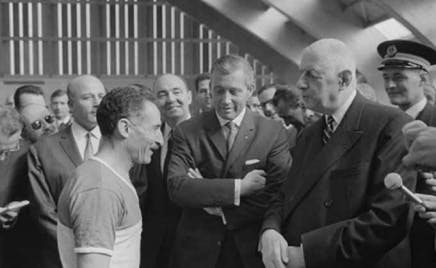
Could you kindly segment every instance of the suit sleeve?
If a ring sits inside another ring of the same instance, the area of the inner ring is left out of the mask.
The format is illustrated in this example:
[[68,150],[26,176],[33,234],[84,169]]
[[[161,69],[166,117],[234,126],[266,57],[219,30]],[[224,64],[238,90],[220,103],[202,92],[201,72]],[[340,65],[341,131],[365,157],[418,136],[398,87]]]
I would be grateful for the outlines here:
[[29,150],[27,158],[28,168],[28,173],[30,185],[31,211],[32,217],[35,218],[39,225],[44,231],[50,239],[56,240],[57,217],[56,210],[56,205],[50,191],[37,151],[35,147],[31,146]]
[[225,215],[230,227],[239,228],[251,222],[258,221],[264,217],[265,212],[273,197],[276,195],[285,179],[291,164],[291,159],[289,151],[289,140],[285,129],[282,126],[281,129],[272,148],[268,153],[267,160],[267,165],[265,171],[267,175],[266,178],[266,185],[264,189],[258,193],[241,199],[240,207],[229,207],[223,208]]
[[[369,174],[368,197],[362,213],[354,218],[339,222],[302,234],[301,238],[307,267],[329,267],[340,263],[352,267],[354,263],[366,264],[366,266],[370,266],[406,237],[412,223],[410,204],[400,191],[387,190],[384,185],[384,178],[389,172],[396,171],[402,175],[403,182],[407,187],[414,189],[416,182],[416,173],[404,170],[401,165],[401,160],[405,153],[402,136],[400,131],[401,127],[405,122],[401,116],[388,124],[379,141],[379,150],[373,160],[371,172]],[[280,217],[279,213],[276,217]]]
[[217,206],[228,206],[233,205],[235,200],[234,193],[235,182],[231,179],[193,179],[187,176],[188,168],[195,168],[195,162],[193,156],[191,147],[183,131],[180,127],[176,127],[173,132],[173,145],[168,167],[168,190],[170,198],[178,205],[184,207],[199,208]]

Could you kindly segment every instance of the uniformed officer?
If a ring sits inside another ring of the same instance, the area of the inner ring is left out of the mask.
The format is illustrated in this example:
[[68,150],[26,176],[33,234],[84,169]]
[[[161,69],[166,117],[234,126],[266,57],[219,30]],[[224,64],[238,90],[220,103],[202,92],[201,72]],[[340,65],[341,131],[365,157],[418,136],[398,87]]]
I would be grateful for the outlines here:
[[[429,47],[416,42],[405,40],[391,40],[382,43],[377,47],[378,53],[383,59],[378,69],[382,71],[385,84],[385,89],[392,104],[395,105],[415,119],[420,120],[430,126],[436,126],[436,107],[430,104],[427,100],[424,94],[424,88],[429,81],[429,72],[430,66],[436,64],[436,51]],[[410,239],[412,254],[412,266],[421,268],[430,267],[436,267],[435,237],[435,232],[426,221],[416,215],[410,234]],[[431,189],[431,183],[426,179],[435,180],[420,174],[417,183],[416,191],[436,196],[436,192]]]

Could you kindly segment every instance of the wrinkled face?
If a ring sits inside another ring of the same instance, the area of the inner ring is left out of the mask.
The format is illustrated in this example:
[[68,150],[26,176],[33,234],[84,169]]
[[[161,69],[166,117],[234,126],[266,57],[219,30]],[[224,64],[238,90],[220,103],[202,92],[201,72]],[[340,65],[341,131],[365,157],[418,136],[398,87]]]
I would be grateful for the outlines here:
[[386,92],[389,98],[391,103],[398,106],[403,110],[405,110],[417,103],[422,99],[424,95],[423,90],[424,82],[420,74],[420,70],[411,70],[395,68],[387,68],[383,70],[383,76],[385,87]]
[[10,136],[5,135],[1,130],[0,133],[0,161],[4,161],[9,153],[19,150],[19,142],[21,135],[21,131],[17,131],[17,132]]
[[20,95],[20,103],[21,109],[31,104],[37,104],[42,106],[46,106],[46,105],[44,97],[45,96],[33,94],[29,93],[25,93]]
[[57,126],[55,122],[55,118],[46,107],[38,105],[28,105],[23,109],[21,114],[23,119],[24,125],[24,131],[23,136],[31,142],[33,143],[40,139],[43,136],[47,136],[53,134],[57,131]]
[[212,102],[210,86],[210,81],[211,80],[208,79],[200,81],[199,80],[197,94],[196,100],[197,98],[197,103],[199,107],[202,111],[208,111],[212,109]]
[[276,88],[272,87],[264,90],[259,94],[259,98],[260,104],[266,117],[268,117],[274,119],[278,117],[276,110],[273,104],[273,98],[276,91]]
[[302,92],[303,100],[307,108],[311,109],[317,112],[323,113],[327,110],[334,110],[337,108],[337,104],[339,93],[339,81],[335,66],[328,63],[323,62],[321,58],[314,53],[309,51],[303,54],[302,60],[300,66],[300,70],[302,73],[298,79],[297,86]]
[[63,95],[52,98],[50,106],[51,106],[51,110],[52,110],[56,118],[60,120],[68,116],[70,110],[68,104],[68,97],[65,93],[65,95]]
[[259,114],[260,115],[264,116],[264,114],[262,108],[260,104],[259,98],[256,96],[252,96],[248,99],[247,104],[247,108],[252,111]]
[[155,84],[155,91],[157,98],[157,104],[164,118],[168,120],[168,119],[178,121],[185,119],[189,114],[189,106],[192,102],[192,98],[191,91],[188,90],[183,80],[176,76],[171,75],[167,75],[159,78],[159,79]]
[[229,74],[224,74],[216,73],[212,74],[212,97],[213,103],[217,113],[223,118],[227,120],[232,120],[238,116],[243,110],[246,106],[249,97],[251,96],[253,89],[252,87],[249,88],[246,81],[246,76],[243,70],[237,70]]
[[143,110],[140,114],[142,115],[129,120],[131,123],[131,130],[127,139],[127,148],[133,162],[140,164],[146,164],[150,163],[153,151],[159,148],[159,146],[163,144],[163,139],[161,131],[161,122],[160,113],[157,107],[152,103],[148,102],[143,106]]
[[104,86],[98,81],[90,81],[87,83],[82,83],[74,86],[72,90],[72,96],[70,102],[71,106],[70,106],[72,115],[75,121],[83,127],[88,130],[92,130],[97,124],[96,115],[97,109],[102,99],[106,93]]

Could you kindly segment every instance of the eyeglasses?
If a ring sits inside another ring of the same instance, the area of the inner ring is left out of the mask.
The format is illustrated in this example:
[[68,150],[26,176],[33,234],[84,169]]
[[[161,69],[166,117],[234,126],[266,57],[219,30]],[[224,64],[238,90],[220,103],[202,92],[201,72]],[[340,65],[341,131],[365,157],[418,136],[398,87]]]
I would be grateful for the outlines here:
[[[37,130],[41,129],[42,125],[42,120],[37,120],[31,123],[31,125],[32,129]],[[53,115],[48,115],[44,117],[44,121],[49,124],[50,124],[54,123],[55,119]]]

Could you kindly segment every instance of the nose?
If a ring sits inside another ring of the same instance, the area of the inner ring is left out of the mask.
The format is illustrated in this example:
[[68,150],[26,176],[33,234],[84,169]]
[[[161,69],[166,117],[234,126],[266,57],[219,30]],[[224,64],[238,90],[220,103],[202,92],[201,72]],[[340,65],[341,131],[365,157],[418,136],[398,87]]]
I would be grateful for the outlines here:
[[385,81],[385,84],[387,89],[393,88],[397,87],[396,86],[393,80],[391,79],[389,79]]
[[164,141],[163,140],[162,132],[160,131],[158,131],[157,136],[155,142],[158,146],[162,146]]
[[296,84],[297,88],[301,89],[299,90],[305,90],[303,89],[307,88],[307,84],[305,79],[304,78],[304,74],[301,74]]
[[223,103],[228,104],[232,103],[231,102],[231,95],[229,91],[225,91],[223,95]]

